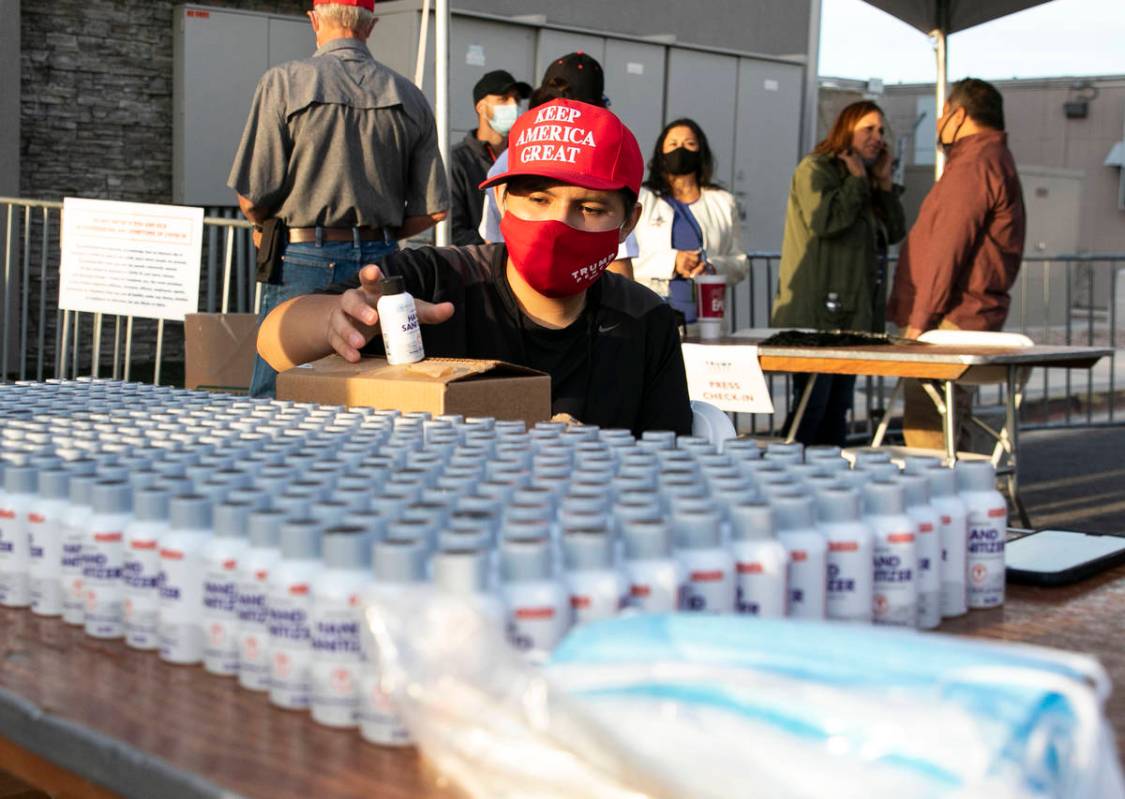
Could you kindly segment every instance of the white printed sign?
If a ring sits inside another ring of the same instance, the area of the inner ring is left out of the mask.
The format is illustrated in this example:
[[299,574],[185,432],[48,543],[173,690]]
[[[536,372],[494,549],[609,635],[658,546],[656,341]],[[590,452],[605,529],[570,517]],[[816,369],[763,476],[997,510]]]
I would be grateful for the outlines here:
[[63,211],[59,307],[66,310],[181,321],[188,314],[197,312],[203,225],[203,208],[66,198]]
[[758,347],[754,345],[686,344],[682,346],[690,399],[707,402],[724,411],[772,414],[774,410],[771,397],[758,358]]

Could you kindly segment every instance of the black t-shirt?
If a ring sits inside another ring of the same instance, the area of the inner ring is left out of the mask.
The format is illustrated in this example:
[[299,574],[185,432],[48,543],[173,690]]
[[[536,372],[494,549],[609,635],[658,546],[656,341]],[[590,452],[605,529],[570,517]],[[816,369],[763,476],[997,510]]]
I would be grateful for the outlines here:
[[[646,430],[672,430],[680,434],[691,433],[692,419],[679,337],[671,309],[650,289],[607,271],[587,292],[586,308],[577,320],[566,328],[557,330],[541,327],[521,312],[505,276],[507,253],[502,244],[404,250],[387,257],[383,272],[404,277],[407,290],[417,299],[454,303],[454,317],[442,324],[422,326],[423,343],[429,356],[497,359],[543,371],[551,375],[553,413],[567,413],[585,423],[610,428],[628,428],[636,435]],[[383,355],[382,340],[377,335],[362,351],[369,355]],[[358,285],[358,279],[330,287],[325,293],[338,293]]]

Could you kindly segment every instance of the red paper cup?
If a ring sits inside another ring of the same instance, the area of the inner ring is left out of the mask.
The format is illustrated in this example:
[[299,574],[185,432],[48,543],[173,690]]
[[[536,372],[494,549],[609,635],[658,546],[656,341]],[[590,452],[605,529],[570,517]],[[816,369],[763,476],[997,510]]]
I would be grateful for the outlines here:
[[721,334],[722,324],[725,313],[725,299],[727,286],[725,276],[714,274],[703,274],[694,278],[697,294],[697,303],[701,337],[711,339],[718,338]]

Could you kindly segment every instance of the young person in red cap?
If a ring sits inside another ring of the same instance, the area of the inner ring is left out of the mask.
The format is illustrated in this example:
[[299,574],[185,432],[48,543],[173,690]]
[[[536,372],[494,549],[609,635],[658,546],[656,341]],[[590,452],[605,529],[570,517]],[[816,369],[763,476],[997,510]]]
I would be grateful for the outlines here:
[[401,275],[417,303],[427,355],[500,359],[550,373],[554,414],[605,427],[690,433],[692,420],[680,343],[671,309],[647,288],[604,269],[615,259],[619,244],[635,225],[641,208],[635,203],[643,174],[643,160],[633,134],[609,110],[573,100],[555,100],[521,116],[509,134],[509,171],[485,182],[482,187],[503,184],[502,244],[408,250],[389,256],[384,267],[366,266],[356,278],[319,295],[302,297],[280,306],[262,323],[257,350],[275,369],[284,370],[334,352],[354,363],[363,354],[382,354],[377,311],[378,281],[385,275]]
[[[375,21],[373,0],[315,0],[308,16],[318,45],[313,57],[279,64],[261,77],[228,181],[245,216],[268,234],[261,252],[273,254],[259,276],[263,285],[261,316],[288,299],[355,276],[363,264],[375,262],[397,248],[397,240],[419,233],[443,218],[449,206],[448,191],[433,115],[426,98],[411,82],[374,59],[366,44]],[[255,396],[272,396],[275,374],[261,358],[256,360],[250,393]]]
[[[604,71],[598,61],[582,51],[576,51],[557,58],[547,66],[540,86],[532,92],[528,106],[530,111],[555,99],[569,99],[609,108],[609,100],[605,93]],[[502,238],[499,227],[501,214],[497,199],[497,191],[486,191],[478,232],[485,242],[500,242]],[[639,253],[635,234],[631,233],[619,247],[618,258],[609,266],[609,270],[630,277],[634,277],[632,263]],[[487,173],[488,179],[508,171],[507,150],[499,154]]]

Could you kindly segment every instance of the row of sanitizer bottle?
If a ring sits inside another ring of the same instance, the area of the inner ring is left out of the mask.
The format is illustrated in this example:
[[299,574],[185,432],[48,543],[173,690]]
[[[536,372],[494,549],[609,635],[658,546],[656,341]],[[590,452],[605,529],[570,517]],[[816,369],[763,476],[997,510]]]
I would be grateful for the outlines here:
[[307,709],[322,725],[359,728],[365,739],[388,746],[409,744],[408,733],[381,689],[362,610],[369,594],[422,583],[479,601],[504,624],[510,642],[533,658],[545,658],[572,626],[624,612],[688,612],[827,619],[932,628],[943,618],[1003,603],[1006,508],[989,463],[964,461],[951,470],[928,458],[908,458],[903,471],[881,450],[859,450],[852,466],[837,449],[729,440],[720,452],[706,440],[651,431],[637,440],[628,431],[457,417],[271,402],[110,381],[80,380],[0,386],[0,603],[82,626],[91,637],[116,638],[174,664],[199,664],[288,709]]

